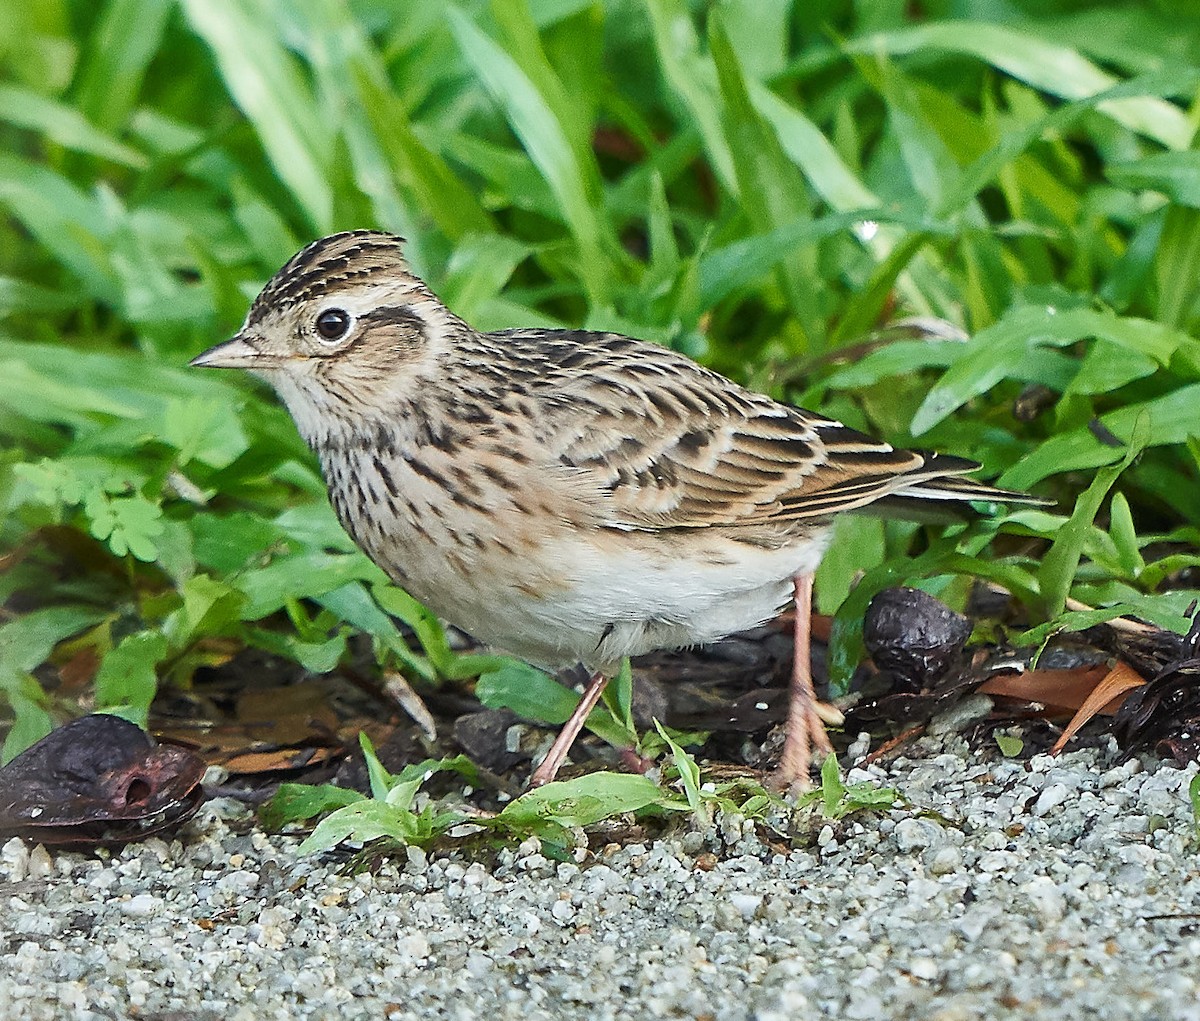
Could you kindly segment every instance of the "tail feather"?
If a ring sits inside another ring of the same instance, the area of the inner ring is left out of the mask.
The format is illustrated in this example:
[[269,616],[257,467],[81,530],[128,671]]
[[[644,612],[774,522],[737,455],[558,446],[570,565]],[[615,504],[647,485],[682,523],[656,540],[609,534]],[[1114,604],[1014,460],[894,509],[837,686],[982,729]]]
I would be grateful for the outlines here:
[[1029,494],[1001,488],[963,476],[980,468],[979,464],[964,458],[921,451],[926,460],[923,468],[916,473],[925,476],[896,491],[889,497],[905,501],[956,502],[984,502],[1017,504],[1031,506],[1047,506],[1053,502]]

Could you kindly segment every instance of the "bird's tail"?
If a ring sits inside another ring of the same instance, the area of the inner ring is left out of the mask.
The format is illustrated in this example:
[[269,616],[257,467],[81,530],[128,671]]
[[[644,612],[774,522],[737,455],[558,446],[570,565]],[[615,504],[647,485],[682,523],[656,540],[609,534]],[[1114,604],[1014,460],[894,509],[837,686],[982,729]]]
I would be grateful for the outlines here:
[[977,462],[951,455],[920,451],[925,458],[925,465],[911,474],[911,483],[864,508],[859,512],[879,516],[896,516],[921,522],[946,523],[973,517],[970,503],[998,503],[1031,506],[1049,506],[1053,502],[1025,493],[996,487],[965,476],[981,467]]

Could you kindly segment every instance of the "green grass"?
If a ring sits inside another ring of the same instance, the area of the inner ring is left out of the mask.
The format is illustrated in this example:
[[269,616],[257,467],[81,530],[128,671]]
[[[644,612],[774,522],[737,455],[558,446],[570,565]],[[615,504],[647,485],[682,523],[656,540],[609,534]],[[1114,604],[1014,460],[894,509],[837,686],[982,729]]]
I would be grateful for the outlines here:
[[[1200,7],[1193,3],[922,3],[918,20],[902,4],[733,0],[709,7],[676,0],[497,0],[493,3],[212,0],[2,1],[0,112],[0,503],[0,685],[11,725],[2,753],[8,758],[76,708],[57,694],[53,668],[90,645],[100,659],[94,703],[143,721],[155,692],[252,645],[326,672],[343,660],[352,631],[370,634],[378,661],[427,684],[489,675],[493,699],[513,666],[451,653],[436,622],[357,552],[332,520],[314,464],[281,408],[253,383],[183,368],[189,357],[235,329],[256,289],[303,243],[332,230],[374,225],[406,234],[414,266],[453,307],[481,329],[548,323],[619,330],[671,345],[734,377],[893,440],[975,457],[1005,485],[1035,488],[1058,506],[942,531],[896,521],[846,518],[817,583],[820,609],[837,612],[832,663],[840,685],[859,658],[857,627],[867,599],[882,585],[909,580],[961,604],[973,576],[1000,582],[1026,606],[1033,639],[1126,611],[1182,631],[1200,537],[1200,158],[1194,142],[1200,69]],[[961,343],[888,322],[940,320],[973,339]],[[598,725],[623,731],[619,705]],[[1069,597],[1096,609],[1064,613]]]

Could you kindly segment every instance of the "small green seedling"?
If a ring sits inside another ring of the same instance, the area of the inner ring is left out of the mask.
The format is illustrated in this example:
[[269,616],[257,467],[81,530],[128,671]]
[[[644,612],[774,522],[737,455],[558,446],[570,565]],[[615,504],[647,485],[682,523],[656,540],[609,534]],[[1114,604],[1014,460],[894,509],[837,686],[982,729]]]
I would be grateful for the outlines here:
[[821,767],[821,784],[818,789],[802,795],[798,802],[800,807],[816,804],[825,817],[835,822],[859,811],[882,811],[892,807],[900,797],[894,788],[882,787],[870,782],[862,781],[847,785],[842,781],[836,757],[830,754]]

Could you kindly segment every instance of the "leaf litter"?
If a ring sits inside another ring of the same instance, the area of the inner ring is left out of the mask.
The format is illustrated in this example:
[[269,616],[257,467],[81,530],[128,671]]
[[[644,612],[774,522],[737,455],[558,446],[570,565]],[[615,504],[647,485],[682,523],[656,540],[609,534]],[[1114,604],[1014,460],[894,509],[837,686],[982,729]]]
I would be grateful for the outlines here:
[[[170,751],[219,769],[211,792],[264,804],[263,821],[276,828],[325,816],[306,840],[310,850],[347,840],[433,846],[451,839],[507,840],[535,836],[550,848],[571,846],[589,826],[609,833],[634,818],[633,834],[689,815],[703,826],[722,810],[754,817],[778,838],[805,839],[789,821],[793,810],[762,783],[778,749],[791,654],[786,618],[714,646],[640,658],[595,717],[558,784],[522,794],[521,774],[549,743],[555,726],[576,701],[571,671],[556,680],[515,661],[478,657],[493,669],[474,683],[415,684],[392,671],[378,684],[353,663],[319,678],[261,651],[247,650],[197,670],[191,689],[161,693],[148,720]],[[988,735],[977,747],[1008,755],[1061,748],[1107,726],[1126,753],[1149,746],[1183,764],[1200,755],[1199,624],[1185,636],[1152,628],[1126,629],[1108,624],[1052,636],[1036,649],[968,641],[985,628],[920,590],[895,586],[876,595],[864,619],[865,659],[848,699],[846,732],[868,731],[876,745],[871,761],[895,751],[972,698],[986,696],[985,715],[966,718],[967,735]],[[153,828],[141,821],[118,832],[98,814],[39,827],[39,840],[80,843],[132,838],[178,824],[190,815],[199,788],[197,774],[175,813],[157,811]],[[819,788],[799,802],[832,821],[856,811],[883,811],[897,799],[896,791],[843,782],[833,763],[826,763]],[[830,634],[830,619],[814,616],[814,672],[823,680],[823,642]],[[77,649],[62,665],[68,677],[92,668]],[[469,659],[447,644],[441,659]],[[1021,738],[995,728],[1016,721]]]

